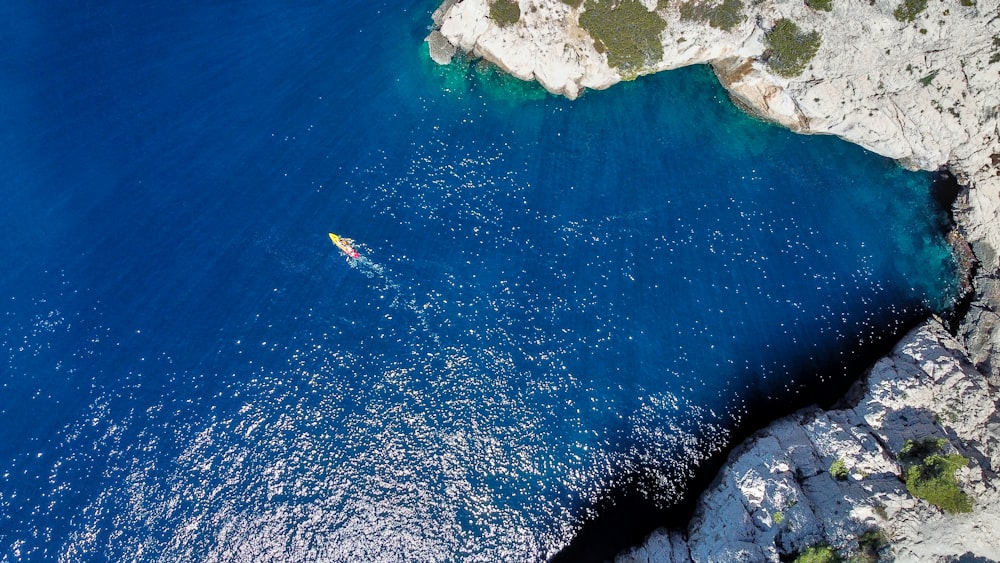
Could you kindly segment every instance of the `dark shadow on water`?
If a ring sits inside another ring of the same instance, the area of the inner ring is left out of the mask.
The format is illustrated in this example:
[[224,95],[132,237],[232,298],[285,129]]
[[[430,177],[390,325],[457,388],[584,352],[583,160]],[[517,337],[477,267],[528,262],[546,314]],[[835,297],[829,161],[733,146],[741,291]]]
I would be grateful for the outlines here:
[[944,234],[954,227],[954,221],[952,211],[953,205],[961,191],[962,187],[958,182],[958,178],[946,169],[942,169],[933,175],[930,192],[936,207],[936,219],[939,230]]
[[953,560],[957,563],[997,563],[995,560],[973,554],[972,552],[967,552]]
[[[621,478],[619,483],[585,511],[587,515],[579,531],[569,544],[552,558],[552,562],[582,562],[611,560],[618,553],[642,542],[651,532],[660,527],[685,530],[692,519],[697,500],[712,484],[732,449],[773,421],[810,405],[817,405],[825,409],[838,407],[858,378],[878,360],[890,352],[900,338],[931,316],[928,310],[913,310],[904,316],[885,314],[873,319],[873,326],[883,327],[880,332],[870,335],[867,343],[850,348],[846,347],[829,351],[827,358],[818,361],[800,362],[788,371],[798,383],[793,392],[762,389],[747,396],[748,413],[737,428],[733,428],[729,447],[702,463],[693,478],[680,485],[685,495],[669,506],[658,506],[654,499],[663,497],[665,492],[659,490],[654,470],[638,471]],[[930,195],[934,202],[937,226],[943,237],[956,229],[952,209],[963,188],[954,174],[942,168],[931,178]],[[940,313],[948,325],[955,327],[961,321],[971,302],[972,290],[957,296],[951,307]],[[958,276],[973,277],[975,262],[963,262],[963,240],[958,245],[949,237],[958,266]]]
[[[753,433],[777,419],[810,405],[831,408],[845,396],[859,375],[888,353],[904,334],[927,319],[929,313],[922,311],[913,313],[902,319],[885,319],[879,326],[892,326],[873,336],[870,343],[860,348],[833,351],[825,361],[801,363],[790,372],[799,375],[795,380],[801,382],[793,393],[774,394],[764,389],[746,399],[750,412],[734,430],[729,447],[701,464],[694,477],[681,485],[686,494],[671,506],[660,507],[653,499],[661,496],[654,473],[638,471],[625,477],[585,512],[589,515],[572,541],[550,560],[554,562],[595,562],[611,560],[618,553],[642,542],[644,538],[657,528],[664,527],[685,530],[692,517],[698,497],[709,488],[733,447],[741,443]],[[841,362],[836,358],[849,358]]]
[[959,183],[958,178],[947,169],[942,168],[933,176],[930,193],[937,208],[936,221],[938,228],[952,247],[952,253],[956,263],[959,291],[954,303],[949,309],[941,313],[947,327],[954,336],[961,321],[968,312],[975,297],[972,281],[975,277],[978,266],[978,262],[969,244],[960,233],[955,222],[953,211],[954,205],[959,196],[965,188]]

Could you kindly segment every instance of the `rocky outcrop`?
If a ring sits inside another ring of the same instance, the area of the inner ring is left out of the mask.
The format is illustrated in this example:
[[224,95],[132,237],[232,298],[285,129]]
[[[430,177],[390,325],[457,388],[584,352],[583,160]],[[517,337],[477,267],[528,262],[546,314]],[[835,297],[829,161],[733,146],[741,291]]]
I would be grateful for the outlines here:
[[980,273],[974,280],[976,297],[969,308],[959,328],[959,335],[969,348],[969,358],[984,374],[989,374],[994,385],[1000,386],[1000,324],[1000,316],[998,306],[1000,302],[1000,276],[994,271]]
[[584,88],[601,89],[620,81],[617,72],[609,67],[594,48],[589,36],[576,22],[577,11],[558,0],[548,2],[528,3],[521,8],[521,19],[517,24],[503,28],[495,25],[489,18],[489,1],[456,1],[448,0],[435,12],[434,20],[439,26],[427,39],[435,48],[431,50],[432,57],[440,63],[449,63],[455,50],[443,46],[441,39],[455,48],[488,59],[512,75],[525,80],[537,80],[553,93],[576,98]]
[[[777,422],[736,449],[712,488],[701,499],[696,517],[687,530],[659,530],[621,559],[627,561],[776,561],[822,540],[847,553],[858,553],[861,534],[876,528],[891,542],[892,555],[900,561],[941,561],[965,554],[1000,560],[1000,498],[994,484],[1000,461],[998,416],[994,388],[1000,385],[1000,10],[999,0],[944,0],[929,3],[908,23],[893,15],[902,0],[832,1],[832,11],[817,11],[801,0],[745,1],[740,21],[726,32],[681,15],[683,5],[721,3],[713,0],[666,2],[640,0],[668,22],[662,35],[663,57],[638,70],[640,75],[692,64],[709,63],[735,102],[750,112],[805,134],[833,134],[916,169],[950,168],[965,186],[953,209],[959,232],[974,253],[973,296],[953,338],[934,320],[911,333],[859,383],[856,400],[848,408],[827,412],[811,408]],[[574,98],[588,88],[605,88],[623,79],[578,22],[585,5],[573,7],[563,0],[518,0],[521,20],[502,28],[489,20],[489,0],[447,0],[434,15],[435,28],[428,40],[434,60],[446,64],[458,50],[488,59],[518,78],[536,80],[551,92]],[[975,499],[972,515],[948,515],[907,493],[896,456],[906,438],[945,437],[952,448],[973,461],[959,473],[960,485]],[[767,35],[783,17],[821,36],[820,48],[798,77],[787,78],[770,71]],[[845,481],[833,479],[828,469],[839,458],[850,472]]]
[[[912,167],[932,170],[948,165],[968,188],[956,208],[958,223],[980,261],[979,307],[973,307],[973,324],[963,327],[979,366],[997,377],[1000,366],[991,350],[1000,349],[995,300],[1000,232],[1000,0],[945,0],[930,3],[911,23],[898,20],[893,13],[902,0],[871,0],[867,2],[832,1],[832,11],[815,10],[800,0],[768,0],[744,3],[739,22],[727,32],[681,15],[683,5],[693,3],[719,3],[708,0],[670,3],[642,0],[649,10],[665,4],[657,13],[668,23],[661,37],[664,56],[639,70],[639,75],[699,63],[711,64],[734,100],[749,111],[803,133],[833,134]],[[521,14],[519,22],[501,28],[489,18],[489,0],[447,0],[434,15],[435,28],[428,39],[434,60],[449,62],[456,48],[491,61],[518,78],[537,81],[552,92],[574,98],[587,88],[605,88],[623,79],[578,22],[585,3],[575,9],[563,0],[518,0]],[[802,29],[820,33],[820,49],[799,76],[786,79],[770,71],[767,34],[782,17],[793,20]]]
[[[735,449],[711,488],[702,497],[694,518],[685,532],[658,530],[643,545],[619,556],[618,562],[687,561],[776,561],[823,542],[845,555],[859,555],[863,547],[876,552],[879,545],[859,545],[859,539],[877,529],[889,543],[881,547],[883,557],[903,561],[944,561],[966,553],[993,560],[1000,559],[1000,495],[992,481],[1000,467],[1000,418],[993,388],[984,376],[965,360],[966,350],[935,321],[912,331],[855,386],[852,403],[839,410],[806,409],[774,423]],[[970,467],[959,471],[959,484],[973,499],[974,513],[951,515],[909,495],[902,479],[898,454],[907,440],[921,440],[930,437],[947,439],[949,448],[970,459]],[[847,472],[843,481],[831,475],[831,466],[839,460]]]

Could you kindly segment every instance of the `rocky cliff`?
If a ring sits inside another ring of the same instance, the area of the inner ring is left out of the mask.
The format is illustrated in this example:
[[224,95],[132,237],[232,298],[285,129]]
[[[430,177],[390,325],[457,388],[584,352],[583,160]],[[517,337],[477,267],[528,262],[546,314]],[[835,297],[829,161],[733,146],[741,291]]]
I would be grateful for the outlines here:
[[[619,562],[686,561],[774,561],[824,543],[841,554],[874,561],[879,557],[901,561],[944,561],[967,554],[979,558],[1000,559],[1000,499],[994,483],[1000,464],[1000,419],[993,385],[966,360],[967,350],[935,321],[912,331],[857,384],[844,408],[828,411],[811,408],[782,419],[750,438],[734,451],[712,487],[701,498],[694,518],[686,531],[658,530],[641,546],[619,556]],[[910,494],[901,477],[906,458],[901,454],[908,440],[918,443],[942,438],[941,451],[956,452],[970,462],[957,472],[958,485],[971,499],[973,512],[949,514]]]
[[[428,38],[433,58],[444,65],[459,50],[487,59],[519,78],[538,81],[551,92],[574,98],[586,89],[606,88],[625,78],[693,64],[710,64],[735,102],[754,114],[806,134],[833,134],[916,169],[950,168],[964,186],[954,206],[959,248],[967,241],[974,274],[972,299],[953,339],[934,321],[914,331],[867,375],[852,407],[830,412],[807,410],[775,423],[736,450],[712,489],[705,494],[689,530],[658,531],[642,546],[621,557],[625,560],[774,561],[822,541],[854,554],[879,548],[901,560],[941,560],[966,554],[1000,560],[1000,498],[994,486],[1000,456],[994,387],[1000,385],[1000,57],[1000,0],[830,0],[764,0],[745,4],[739,0],[639,1],[664,21],[658,49],[639,66],[622,69],[610,66],[608,41],[595,41],[580,20],[594,0],[446,0],[434,15],[435,29]],[[907,493],[898,455],[905,442],[935,436],[947,439],[947,449],[972,461],[958,472],[959,486],[972,498],[973,515],[948,515]],[[819,43],[796,72],[778,72],[775,62],[780,56],[776,30],[787,20]],[[517,18],[498,23],[491,12],[492,2],[515,2]],[[829,466],[839,459],[848,472],[847,480],[831,479]],[[721,23],[706,16],[726,10],[732,18]],[[638,1],[616,0],[614,6]]]

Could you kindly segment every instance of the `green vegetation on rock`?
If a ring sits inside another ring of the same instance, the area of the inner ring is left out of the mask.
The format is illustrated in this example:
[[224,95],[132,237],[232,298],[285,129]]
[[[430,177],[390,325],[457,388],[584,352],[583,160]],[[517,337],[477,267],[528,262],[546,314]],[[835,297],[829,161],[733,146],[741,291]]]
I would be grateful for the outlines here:
[[802,72],[818,51],[821,41],[820,34],[816,31],[806,33],[801,31],[795,23],[788,19],[784,18],[777,21],[772,29],[767,35],[767,40],[770,47],[770,56],[766,62],[771,70],[780,76],[790,78],[797,76]]
[[607,54],[609,66],[616,68],[625,79],[635,78],[643,67],[661,60],[664,55],[660,36],[667,24],[657,13],[648,11],[638,0],[586,0],[585,10],[579,17],[580,24],[590,35],[598,51]]
[[518,22],[521,14],[519,5],[516,0],[494,0],[490,5],[490,18],[496,22],[501,28]]
[[808,548],[799,555],[794,561],[794,563],[840,563],[842,559],[833,548],[825,544],[818,544]]
[[842,459],[836,459],[831,465],[829,469],[829,473],[836,479],[841,481],[846,480],[849,474],[847,467]]
[[858,539],[859,552],[857,557],[850,560],[860,563],[876,563],[879,561],[881,552],[885,549],[888,543],[885,537],[881,531],[877,529],[872,529],[861,535]]
[[914,21],[916,17],[926,9],[927,5],[927,0],[903,0],[896,8],[893,13],[896,19],[905,23]]
[[714,0],[691,0],[680,5],[679,12],[682,20],[707,22],[712,26],[729,32],[744,19],[743,11],[744,5],[742,0],[722,0],[721,3]]
[[935,70],[921,78],[919,81],[923,86],[929,86],[934,79],[937,75],[939,71]]
[[832,0],[806,0],[806,5],[815,10],[827,11],[828,12],[832,11]]
[[583,0],[562,0],[562,2],[574,8],[578,8],[583,4]]
[[972,512],[972,499],[960,489],[955,478],[955,471],[969,465],[969,459],[957,454],[942,455],[941,451],[947,440],[929,438],[921,441],[907,440],[899,454],[899,458],[904,466],[904,477],[907,489],[914,497],[921,498],[948,513],[957,513]]
[[971,498],[959,488],[955,476],[955,471],[968,465],[969,459],[957,454],[944,455],[933,455],[926,458],[922,464],[911,466],[906,473],[906,480],[907,490],[914,496],[925,500],[949,513],[960,513],[971,512],[972,508]]
[[898,455],[899,460],[905,464],[919,463],[926,457],[939,452],[946,444],[947,440],[943,438],[927,438],[918,441],[912,440],[906,440]]

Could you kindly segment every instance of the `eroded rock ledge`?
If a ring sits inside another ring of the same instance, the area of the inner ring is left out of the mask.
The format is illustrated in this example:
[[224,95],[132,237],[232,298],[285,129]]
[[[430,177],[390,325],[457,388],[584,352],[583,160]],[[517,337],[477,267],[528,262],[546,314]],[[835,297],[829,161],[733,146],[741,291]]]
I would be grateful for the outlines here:
[[[680,16],[686,1],[639,0],[667,22],[660,36],[664,56],[627,75],[646,74],[693,64],[710,64],[736,103],[759,116],[805,134],[833,134],[916,169],[950,168],[964,186],[953,209],[959,233],[971,246],[975,258],[974,297],[953,338],[934,320],[910,333],[857,387],[857,400],[848,408],[827,412],[811,408],[776,422],[736,449],[712,488],[701,499],[696,517],[687,530],[659,531],[621,559],[630,561],[776,561],[822,540],[848,552],[858,550],[858,537],[870,528],[879,528],[891,543],[892,556],[902,561],[945,561],[966,554],[1000,560],[1000,496],[995,487],[1000,458],[996,387],[1000,385],[1000,100],[1000,0],[933,0],[909,23],[893,15],[901,0],[833,1],[831,11],[814,10],[801,0],[767,0],[744,3],[739,22],[726,31]],[[521,17],[503,28],[490,19],[490,0],[446,0],[434,14],[435,28],[428,38],[433,59],[445,65],[458,50],[487,59],[519,78],[538,81],[548,90],[574,99],[586,89],[606,88],[624,79],[578,22],[586,4],[559,0],[516,0]],[[896,456],[904,440],[932,436],[946,438],[952,448],[973,461],[958,474],[961,486],[974,500],[972,515],[948,515],[907,493]],[[780,77],[769,69],[767,35],[783,17],[822,37],[818,51],[798,77]],[[850,472],[847,481],[831,479],[828,467],[839,458]]]

